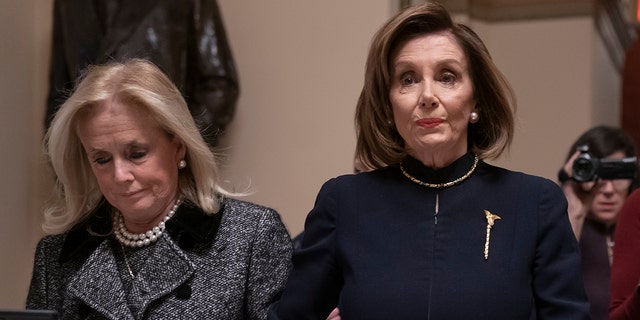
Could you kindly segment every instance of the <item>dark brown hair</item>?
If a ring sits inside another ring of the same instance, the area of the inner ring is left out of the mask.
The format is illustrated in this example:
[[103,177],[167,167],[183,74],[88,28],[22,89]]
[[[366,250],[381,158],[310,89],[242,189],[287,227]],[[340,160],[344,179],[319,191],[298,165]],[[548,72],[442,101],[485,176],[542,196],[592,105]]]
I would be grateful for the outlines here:
[[367,60],[363,87],[356,107],[355,124],[357,137],[356,156],[367,167],[378,168],[399,163],[406,156],[404,141],[393,124],[393,115],[389,97],[391,82],[391,62],[395,51],[406,41],[428,34],[449,30],[463,50],[469,64],[470,75],[473,83],[474,96],[480,116],[480,122],[469,125],[469,149],[474,151],[480,158],[498,158],[512,143],[514,127],[515,97],[512,89],[504,76],[494,64],[487,49],[477,34],[465,25],[454,23],[450,15],[444,7],[433,2],[407,8],[390,19],[373,37]]

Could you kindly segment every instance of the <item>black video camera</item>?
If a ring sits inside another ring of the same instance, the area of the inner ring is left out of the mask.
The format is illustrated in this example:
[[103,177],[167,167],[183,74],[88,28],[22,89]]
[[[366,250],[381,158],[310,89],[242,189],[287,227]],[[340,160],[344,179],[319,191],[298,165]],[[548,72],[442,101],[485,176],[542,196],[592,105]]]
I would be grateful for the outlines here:
[[620,159],[600,159],[592,157],[587,146],[585,145],[578,147],[580,154],[575,160],[572,167],[573,179],[579,182],[595,181],[597,179],[604,179],[608,180],[617,179],[633,179],[636,177],[637,163],[637,157],[627,157]]

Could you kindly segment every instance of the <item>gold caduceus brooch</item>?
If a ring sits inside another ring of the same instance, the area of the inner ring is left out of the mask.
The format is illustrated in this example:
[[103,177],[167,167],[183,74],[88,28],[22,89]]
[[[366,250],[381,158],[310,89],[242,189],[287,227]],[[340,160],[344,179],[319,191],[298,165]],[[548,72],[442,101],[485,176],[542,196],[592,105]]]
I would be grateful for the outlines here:
[[484,257],[485,261],[488,260],[489,250],[489,246],[491,230],[495,222],[495,220],[497,220],[501,219],[501,217],[497,215],[492,214],[489,210],[484,210],[487,222],[486,229],[486,239],[484,249]]

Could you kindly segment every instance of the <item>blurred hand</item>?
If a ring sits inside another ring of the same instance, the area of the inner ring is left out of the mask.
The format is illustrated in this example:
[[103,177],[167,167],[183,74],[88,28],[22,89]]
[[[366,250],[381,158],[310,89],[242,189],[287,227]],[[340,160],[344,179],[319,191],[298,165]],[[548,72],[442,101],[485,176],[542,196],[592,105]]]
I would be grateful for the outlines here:
[[[580,237],[584,220],[589,210],[594,196],[593,192],[589,191],[583,189],[580,183],[571,179],[561,184],[561,187],[568,203],[568,214],[575,237],[579,239]],[[573,174],[572,170],[573,163],[580,153],[579,151],[576,151],[564,165],[563,169],[570,178]]]
[[340,320],[341,318],[339,313],[339,309],[337,308],[335,308],[330,314],[327,318],[327,320]]

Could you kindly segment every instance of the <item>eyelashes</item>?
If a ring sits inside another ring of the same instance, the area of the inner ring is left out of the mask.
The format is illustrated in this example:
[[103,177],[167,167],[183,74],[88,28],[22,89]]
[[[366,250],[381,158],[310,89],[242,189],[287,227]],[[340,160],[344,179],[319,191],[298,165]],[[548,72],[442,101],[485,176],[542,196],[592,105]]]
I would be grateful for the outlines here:
[[[444,71],[439,74],[435,79],[435,81],[439,82],[447,86],[452,86],[457,83],[458,77],[454,72],[448,71]],[[401,87],[409,87],[415,84],[420,82],[418,75],[414,72],[403,72],[399,78],[399,83]]]
[[[147,156],[148,152],[149,151],[135,151],[128,153],[125,158],[131,161],[138,161],[143,159]],[[110,162],[111,162],[112,158],[111,156],[105,156],[97,155],[99,156],[95,156],[92,162],[99,165],[104,165]]]

